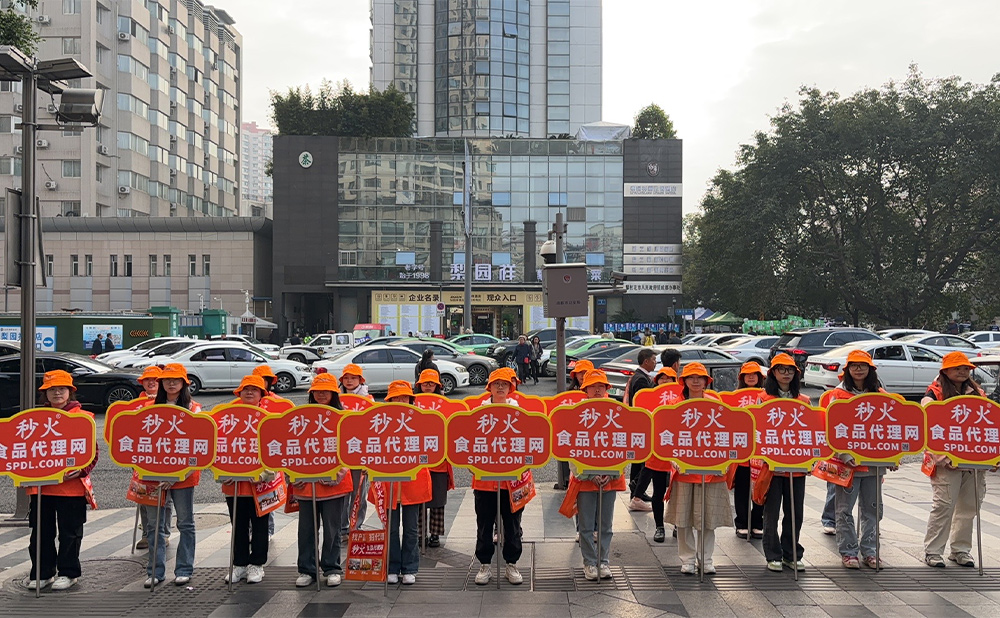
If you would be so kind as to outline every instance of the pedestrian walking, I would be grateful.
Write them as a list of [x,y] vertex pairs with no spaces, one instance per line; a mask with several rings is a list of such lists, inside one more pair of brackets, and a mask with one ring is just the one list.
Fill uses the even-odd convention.
[[517,344],[514,350],[514,356],[517,366],[517,378],[524,384],[529,377],[532,350],[525,335],[519,335]]
[[438,367],[434,361],[434,350],[428,347],[423,350],[420,361],[416,365],[414,369],[414,380],[418,379],[421,372],[427,369],[432,369],[435,371],[439,371]]
[[[439,465],[429,470],[432,488],[432,494],[431,498],[420,512],[420,537],[426,536],[427,547],[441,547],[441,538],[445,533],[445,507],[447,503],[448,491],[455,488],[453,470],[450,462],[445,461]],[[442,396],[442,386],[438,372],[432,369],[425,369],[419,376],[416,386],[417,393],[432,393]]]
[[[755,539],[763,538],[763,505],[751,502],[751,469],[748,461],[747,463],[737,465],[734,476],[734,494],[735,516],[734,522],[737,537],[745,539],[749,536]],[[763,371],[757,362],[750,361],[742,364],[738,378],[737,390],[748,389],[757,389],[758,395],[764,392],[762,387],[764,379]]]
[[537,336],[532,337],[530,345],[531,346],[530,365],[530,375],[534,380],[534,382],[537,386],[540,371],[540,367],[539,363],[544,351],[540,342],[540,338]]
[[91,350],[91,356],[98,356],[104,352],[103,337],[99,332],[96,337],[92,343]]

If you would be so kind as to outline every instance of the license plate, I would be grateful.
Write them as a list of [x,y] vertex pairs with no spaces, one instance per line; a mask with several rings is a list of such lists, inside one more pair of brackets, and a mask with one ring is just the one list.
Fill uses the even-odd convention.
[[811,371],[819,372],[821,369],[819,365],[818,365],[813,364],[808,366],[808,370]]
[[622,396],[624,395],[624,391],[625,390],[613,387],[608,390],[608,394],[612,396]]

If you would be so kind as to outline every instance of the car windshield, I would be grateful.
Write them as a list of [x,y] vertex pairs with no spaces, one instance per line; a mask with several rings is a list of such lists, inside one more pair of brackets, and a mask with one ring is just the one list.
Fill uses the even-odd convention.
[[912,342],[918,342],[927,336],[926,334],[912,334],[903,336],[896,339],[897,341]]
[[743,345],[747,344],[755,340],[747,337],[738,337],[725,342],[718,345],[719,348],[732,348],[739,347]]
[[70,353],[65,353],[60,355],[67,360],[70,360],[91,370],[96,373],[101,373],[116,370],[118,369],[101,361],[89,358],[91,357]]

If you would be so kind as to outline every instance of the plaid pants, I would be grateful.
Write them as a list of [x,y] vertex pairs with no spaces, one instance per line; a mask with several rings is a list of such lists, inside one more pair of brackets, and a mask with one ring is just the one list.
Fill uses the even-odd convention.
[[[419,521],[419,532],[420,536],[425,536],[428,534],[441,536],[445,534],[445,511],[444,507],[434,507],[429,509],[423,508],[420,510]],[[427,530],[428,525],[426,521],[425,512],[429,510],[429,530]]]

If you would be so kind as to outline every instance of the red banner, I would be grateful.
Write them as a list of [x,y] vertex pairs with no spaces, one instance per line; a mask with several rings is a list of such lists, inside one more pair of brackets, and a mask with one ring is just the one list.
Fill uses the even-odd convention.
[[346,393],[344,394],[340,394],[339,397],[343,411],[347,412],[354,411],[364,411],[371,407],[375,403],[372,399],[351,393]]
[[808,471],[811,465],[817,461],[829,458],[833,453],[827,442],[825,412],[796,399],[774,399],[749,408],[756,422],[757,442],[754,456],[764,460],[774,468],[794,468]]
[[746,408],[757,404],[759,396],[765,392],[760,388],[745,388],[734,391],[718,393],[718,395],[722,401],[731,407],[736,408]]
[[258,446],[258,435],[260,422],[269,415],[261,408],[240,403],[238,404],[225,404],[217,406],[208,413],[215,421],[218,428],[216,458],[211,468],[216,479],[258,479],[266,468],[261,462]]
[[586,400],[586,394],[580,390],[569,390],[543,399],[546,406],[546,413],[550,415],[557,408],[563,406],[571,406]]
[[15,486],[56,483],[61,482],[66,473],[86,468],[93,460],[96,453],[96,424],[91,414],[84,412],[68,412],[52,408],[32,408],[5,419],[0,419],[0,473],[13,479]]
[[455,400],[433,393],[420,393],[415,396],[414,406],[424,410],[431,410],[439,412],[447,418],[456,412],[467,411],[469,408],[464,400]]
[[153,402],[153,400],[145,397],[144,395],[140,395],[140,397],[132,400],[113,402],[106,410],[103,431],[103,438],[107,444],[110,438],[110,429],[112,421],[116,415],[122,412],[135,410]]
[[155,404],[135,411],[123,412],[113,418],[110,431],[109,454],[116,464],[134,469],[141,479],[157,480],[164,479],[183,480],[192,471],[210,467],[216,459],[217,426],[214,419],[207,414],[193,413],[186,409],[168,404]]
[[625,463],[644,461],[651,455],[651,442],[652,418],[646,410],[628,407],[613,399],[591,399],[569,406],[558,407],[552,412],[550,419],[552,430],[552,457],[574,463],[578,470],[619,470]]
[[343,413],[332,408],[317,404],[307,404],[290,409],[281,415],[268,415],[260,421],[258,438],[260,458],[263,468],[285,472],[293,482],[311,479],[333,479],[341,466],[337,454],[338,437],[336,431]]
[[923,452],[925,441],[925,412],[919,404],[903,400],[897,396],[880,393],[867,393],[847,400],[840,399],[832,401],[827,409],[827,440],[830,447],[837,452],[848,453],[859,461],[886,462],[898,465],[904,455]]
[[[517,406],[526,411],[530,412],[547,413],[546,401],[540,397],[525,395],[517,391],[508,394],[508,398],[517,402]],[[479,406],[488,404],[492,395],[487,391],[483,394],[464,398],[470,410]]]
[[345,574],[345,579],[359,581],[385,581],[386,575],[386,563],[388,556],[387,531],[383,529],[370,531],[352,530],[349,537]]
[[527,469],[544,466],[550,458],[551,442],[551,427],[548,417],[543,413],[526,411],[514,406],[503,404],[486,404],[468,412],[459,412],[448,418],[447,429],[448,460],[454,465],[470,469],[476,477],[518,477]]
[[337,434],[345,438],[338,441],[338,455],[342,464],[351,468],[367,470],[373,478],[387,477],[391,478],[402,477],[413,479],[421,468],[433,467],[442,463],[445,456],[445,416],[439,412],[432,410],[423,410],[411,405],[400,403],[379,403],[364,411],[344,415],[340,421]]
[[959,466],[963,464],[996,466],[1000,461],[1000,406],[987,398],[972,396],[959,396],[940,402],[930,402],[925,406],[927,427],[926,440],[926,450],[936,454],[947,455],[955,466]]
[[680,401],[683,399],[683,386],[676,383],[671,383],[658,386],[654,388],[641,390],[634,394],[632,402],[633,407],[641,408],[651,412],[660,407],[671,405]]
[[721,401],[705,399],[690,399],[670,406],[659,408],[653,413],[653,452],[657,457],[671,461],[683,472],[690,470],[707,470],[724,471],[730,464],[748,461],[753,454],[755,443],[755,428],[753,416],[745,410],[731,407]]

